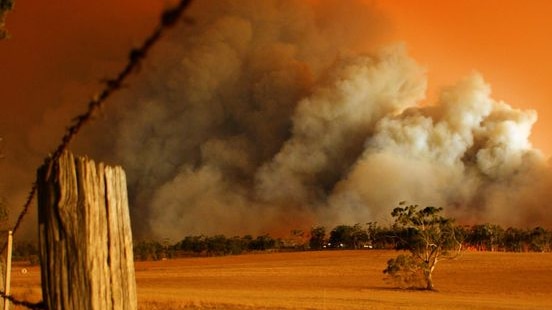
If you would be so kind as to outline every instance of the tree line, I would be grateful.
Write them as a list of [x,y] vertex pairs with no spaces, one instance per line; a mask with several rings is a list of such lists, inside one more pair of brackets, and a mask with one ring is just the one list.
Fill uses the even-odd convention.
[[[323,226],[315,226],[306,232],[298,229],[292,230],[287,238],[275,238],[268,234],[256,236],[249,235],[228,237],[221,234],[211,236],[201,235],[195,235],[185,236],[180,242],[172,243],[168,240],[157,241],[153,240],[134,241],[134,256],[136,260],[160,260],[166,258],[189,256],[211,256],[234,255],[263,251],[295,251],[345,249],[394,249],[400,246],[399,231],[393,225],[385,226],[372,221],[364,224],[340,225],[334,227],[330,230]],[[552,231],[542,227],[527,228],[503,227],[499,225],[486,223],[469,226],[463,225],[454,226],[458,238],[462,243],[463,249],[481,251],[534,252],[550,252],[552,248]],[[15,241],[13,254],[14,260],[38,261],[38,248],[34,242],[26,241],[19,242]]]
[[[338,225],[329,230],[324,226],[314,226],[307,232],[296,229],[291,231],[288,237],[282,238],[276,238],[267,233],[255,237],[251,235],[227,237],[221,234],[211,236],[201,235],[192,235],[186,236],[179,242],[172,244],[167,240],[161,241],[145,241],[135,242],[134,249],[135,260],[156,260],[167,258],[190,256],[211,256],[234,255],[263,251],[295,251],[318,250],[353,249],[401,249],[401,234],[405,232],[401,230],[395,225],[383,226],[374,221],[363,224],[345,225]],[[453,225],[455,235],[465,250],[484,251],[525,252],[550,252],[552,248],[552,231],[539,226],[534,228],[518,228],[512,227],[504,228],[499,225],[486,223],[474,225]]]
[[179,242],[171,245],[166,241],[162,242],[154,241],[145,241],[135,242],[134,247],[134,256],[136,260],[155,260],[186,256],[214,256],[237,255],[250,252],[282,250],[287,247],[283,243],[283,239],[275,239],[268,234],[260,235],[256,237],[249,235],[241,236],[227,237],[221,234],[211,236],[199,235],[191,236],[187,236]]

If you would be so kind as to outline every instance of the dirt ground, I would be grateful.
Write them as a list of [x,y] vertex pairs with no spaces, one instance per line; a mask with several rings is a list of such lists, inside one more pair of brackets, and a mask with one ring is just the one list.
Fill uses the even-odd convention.
[[[144,309],[552,309],[552,253],[510,253],[466,252],[457,260],[440,262],[434,274],[435,292],[396,289],[384,280],[383,270],[387,260],[397,255],[394,251],[365,250],[259,254],[206,258],[192,258],[136,263],[136,272],[139,308]],[[15,297],[31,301],[40,301],[40,276],[38,267],[16,265],[13,272],[12,291]]]

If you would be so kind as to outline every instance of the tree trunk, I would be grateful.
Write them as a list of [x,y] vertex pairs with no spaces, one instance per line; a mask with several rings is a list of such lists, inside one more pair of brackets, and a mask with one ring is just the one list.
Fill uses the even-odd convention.
[[137,306],[132,244],[125,175],[121,167],[111,167],[96,163],[86,158],[74,158],[72,154],[64,152],[58,160],[42,166],[38,171],[39,236],[43,298],[45,303],[49,309],[115,309],[135,310]]
[[426,284],[427,282],[426,290],[433,290],[433,286],[432,277],[431,273],[428,272],[426,276]]
[[426,282],[426,290],[433,290],[434,288],[433,286],[432,273],[435,267],[435,265],[433,265],[426,269],[424,269],[424,275]]

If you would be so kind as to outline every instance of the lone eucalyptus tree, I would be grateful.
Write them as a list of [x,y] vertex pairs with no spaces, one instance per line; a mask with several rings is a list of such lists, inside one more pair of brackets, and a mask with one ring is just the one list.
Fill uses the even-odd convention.
[[409,254],[401,254],[396,258],[390,259],[384,273],[388,274],[392,279],[411,287],[420,286],[428,290],[433,290],[432,274],[438,262],[443,259],[450,259],[456,257],[461,250],[462,246],[456,231],[453,219],[444,217],[440,215],[443,208],[429,206],[422,209],[417,205],[405,205],[404,201],[390,213],[394,219],[393,229],[398,239],[397,250],[405,250]]

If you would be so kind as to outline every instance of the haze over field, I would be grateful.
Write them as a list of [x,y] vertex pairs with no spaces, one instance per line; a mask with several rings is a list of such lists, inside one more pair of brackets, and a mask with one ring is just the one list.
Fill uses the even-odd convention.
[[[125,91],[110,102],[101,119],[78,138],[76,151],[123,166],[127,172],[133,227],[138,234],[177,240],[187,234],[286,232],[291,228],[373,221],[386,222],[391,209],[401,200],[445,207],[447,214],[464,223],[487,222],[516,226],[552,224],[552,217],[545,203],[551,199],[552,177],[547,158],[528,141],[537,117],[536,111],[516,108],[493,97],[491,87],[477,71],[443,89],[428,103],[426,99],[428,79],[425,68],[408,55],[408,46],[402,43],[382,44],[385,35],[392,27],[386,16],[365,1],[349,1],[346,7],[339,1],[275,1],[196,1],[187,13],[194,23],[181,23],[158,45]],[[74,111],[74,102],[59,106],[56,111]],[[31,142],[38,140],[40,128],[31,129]]]

